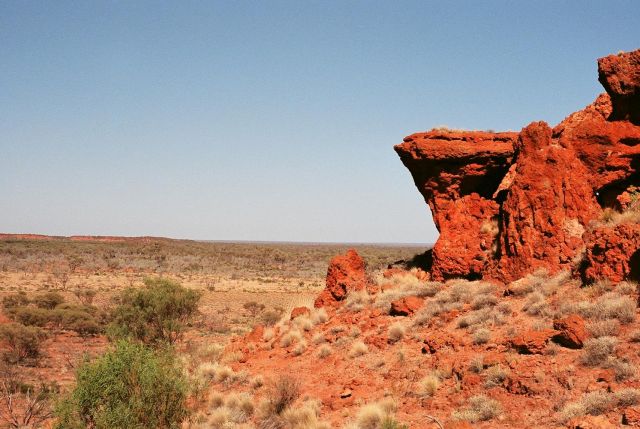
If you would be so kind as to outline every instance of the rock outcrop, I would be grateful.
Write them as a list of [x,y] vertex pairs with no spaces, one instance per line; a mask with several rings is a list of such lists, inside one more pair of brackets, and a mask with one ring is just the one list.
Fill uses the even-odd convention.
[[339,305],[340,301],[344,300],[349,292],[365,289],[369,283],[365,268],[365,263],[361,256],[353,249],[349,249],[345,255],[338,255],[332,258],[329,265],[326,278],[326,287],[320,294],[315,301],[314,305],[316,308],[323,307],[335,307]]
[[[640,50],[602,58],[598,61],[599,79],[608,93],[599,96],[592,105],[569,116],[552,130],[545,122],[534,122],[518,133],[437,130],[408,136],[395,149],[430,208],[440,236],[433,249],[431,276],[436,281],[460,276],[470,279],[485,278],[505,282],[513,281],[540,268],[552,273],[565,269],[579,270],[581,275],[589,281],[605,278],[620,280],[636,276],[633,266],[639,246],[637,216],[616,216],[623,224],[598,229],[608,211],[630,211],[630,200],[639,197],[635,187],[640,186]],[[586,248],[586,259],[579,263]]]

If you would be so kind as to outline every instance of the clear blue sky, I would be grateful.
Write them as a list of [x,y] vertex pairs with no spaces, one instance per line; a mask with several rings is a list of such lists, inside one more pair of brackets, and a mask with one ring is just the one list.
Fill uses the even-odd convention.
[[636,1],[321,1],[228,1],[77,1],[1,1],[0,12],[0,231],[58,234],[152,235],[200,239],[396,242],[433,242],[437,236],[427,207],[391,147],[408,134],[440,125],[472,129],[518,130],[535,119],[554,123],[591,102],[602,89],[597,82],[596,57],[640,47],[640,2]]

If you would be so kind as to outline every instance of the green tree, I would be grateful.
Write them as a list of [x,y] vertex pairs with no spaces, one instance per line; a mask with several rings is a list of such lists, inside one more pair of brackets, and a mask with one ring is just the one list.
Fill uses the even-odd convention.
[[55,429],[78,429],[87,427],[99,429],[177,429],[188,414],[185,402],[187,394],[187,383],[184,373],[176,363],[173,352],[168,349],[158,350],[150,348],[142,344],[122,340],[117,342],[114,349],[93,361],[85,361],[79,368],[76,375],[77,386],[56,407],[57,422]]
[[144,343],[157,345],[165,343],[172,344],[178,339],[183,329],[184,325],[197,309],[197,305],[201,295],[198,292],[185,288],[176,282],[166,279],[145,279],[145,287],[141,289],[127,289],[120,298],[120,304],[114,309],[112,321],[108,330],[109,335],[112,339],[125,338],[130,338],[138,340]]

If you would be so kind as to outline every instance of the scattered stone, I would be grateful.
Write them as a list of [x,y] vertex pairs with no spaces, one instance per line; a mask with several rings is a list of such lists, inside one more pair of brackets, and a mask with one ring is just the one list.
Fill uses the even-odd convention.
[[402,298],[391,303],[390,315],[395,316],[408,316],[412,315],[424,305],[424,299],[414,296],[410,296]]
[[511,340],[511,344],[519,353],[526,354],[542,354],[544,351],[550,339],[557,334],[557,331],[549,329],[538,331],[530,330],[522,333]]
[[566,347],[570,348],[579,349],[583,347],[584,342],[588,336],[584,319],[580,316],[576,314],[571,314],[564,318],[560,319],[554,320],[553,325],[554,329],[559,330],[558,334],[554,336],[554,341]]

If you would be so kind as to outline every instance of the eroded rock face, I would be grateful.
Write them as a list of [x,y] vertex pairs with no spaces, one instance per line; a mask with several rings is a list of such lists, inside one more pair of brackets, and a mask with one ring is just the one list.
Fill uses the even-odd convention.
[[633,52],[607,56],[598,60],[599,81],[603,86],[612,99],[613,109],[611,119],[617,120],[624,119],[637,123],[640,118],[640,49]]
[[344,300],[349,292],[365,289],[368,284],[368,280],[365,269],[365,262],[354,249],[349,249],[345,255],[339,255],[332,258],[328,268],[325,288],[316,299],[314,305],[316,308],[323,307],[334,307],[338,305],[340,301]]
[[586,251],[583,272],[583,279],[588,283],[603,279],[607,279],[617,282],[627,279],[636,281],[640,281],[640,223],[624,223],[613,226],[604,226],[591,232],[587,238],[588,245]]
[[[545,122],[534,122],[518,133],[469,132],[438,130],[410,135],[394,148],[410,172],[418,189],[431,209],[440,236],[433,249],[431,276],[435,281],[456,277],[491,279],[509,283],[541,267],[552,273],[564,269],[576,269],[575,262],[586,247],[588,263],[580,266],[590,270],[590,280],[601,278],[622,279],[631,276],[630,262],[633,255],[637,230],[630,233],[626,227],[610,232],[593,232],[595,221],[602,217],[603,209],[623,210],[628,202],[628,190],[640,183],[640,51],[606,57],[598,61],[599,79],[608,93],[599,96],[593,104],[569,116],[552,130]],[[612,263],[617,257],[626,258],[624,263]]]

